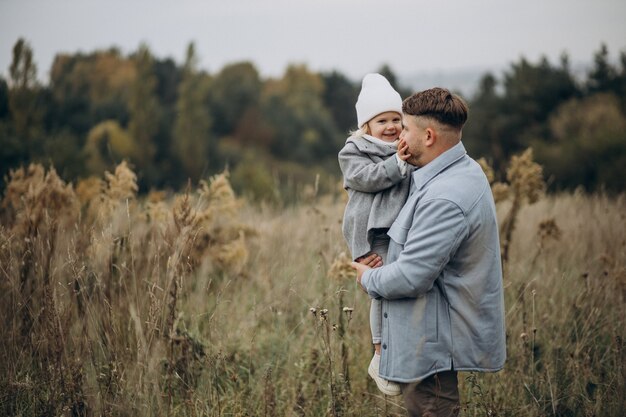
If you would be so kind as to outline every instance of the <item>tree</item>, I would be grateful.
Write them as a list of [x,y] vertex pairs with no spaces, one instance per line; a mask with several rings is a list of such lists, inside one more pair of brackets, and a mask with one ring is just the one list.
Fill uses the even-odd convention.
[[110,171],[123,160],[128,159],[136,159],[137,155],[144,151],[137,146],[134,137],[121,127],[117,121],[113,120],[109,120],[100,123],[92,128],[87,136],[84,152],[88,174],[99,176],[103,175],[105,169]]
[[503,160],[508,160],[512,154],[519,152],[527,147],[533,138],[549,136],[546,122],[550,114],[562,103],[581,94],[566,64],[567,60],[562,60],[561,67],[553,67],[544,56],[538,64],[534,65],[523,58],[517,63],[512,64],[510,71],[504,73],[504,89],[498,121],[500,138],[504,155]]
[[241,62],[225,66],[214,78],[210,92],[211,107],[213,115],[213,130],[216,135],[220,136],[232,134],[245,113],[250,109],[258,108],[262,85],[257,70],[251,62]]
[[533,145],[537,151],[537,160],[544,165],[546,174],[552,177],[555,187],[571,189],[581,185],[590,191],[597,190],[603,187],[609,191],[618,192],[626,189],[626,178],[623,173],[626,165],[626,117],[621,110],[619,100],[615,95],[608,93],[600,93],[583,99],[572,99],[561,106],[550,116],[549,125],[551,136],[551,141],[537,140]]
[[[0,178],[4,178],[10,169],[15,167],[27,159],[26,152],[27,150],[13,132],[11,120],[11,115],[9,111],[9,88],[7,83],[4,79],[0,77]],[[0,184],[0,191],[5,187],[4,180]]]
[[173,108],[175,107],[178,94],[178,87],[182,78],[182,68],[178,67],[175,61],[170,58],[164,59],[159,59],[153,56],[152,71],[156,79],[156,89],[155,91],[161,104],[165,108]]
[[36,66],[33,60],[33,53],[31,47],[24,39],[20,38],[13,47],[13,58],[9,70],[10,79],[9,88],[9,108],[11,115],[13,128],[17,137],[22,138],[27,149],[33,146],[32,141],[34,136],[40,133],[43,111],[38,105],[39,91],[36,76],[37,71]]
[[24,39],[20,38],[13,47],[13,59],[9,69],[9,71],[11,82],[11,87],[14,89],[25,89],[32,88],[36,83],[36,65],[33,60],[33,54],[32,49],[28,43]]
[[178,90],[182,77],[182,67],[180,67],[170,58],[160,60],[155,58],[153,61],[152,69],[157,82],[155,91],[161,110],[159,119],[156,124],[158,125],[158,131],[154,137],[154,143],[156,147],[155,164],[159,174],[157,181],[150,185],[156,187],[170,186],[175,186],[178,179],[176,173],[180,171],[176,164],[176,158],[172,158],[172,136],[176,115],[176,104],[178,97]]
[[609,63],[609,54],[607,46],[603,43],[598,51],[594,55],[594,65],[588,76],[587,84],[587,88],[590,94],[601,92],[616,91],[617,75],[617,70]]
[[216,143],[210,133],[212,121],[206,105],[209,82],[208,78],[196,71],[197,61],[194,44],[190,43],[187,49],[186,59],[182,74],[182,80],[179,86],[173,135],[172,151],[179,160],[184,177],[197,181],[205,174],[217,169]]
[[135,81],[137,77],[137,66],[134,60],[122,56],[117,49],[112,48],[104,51],[95,51],[89,54],[57,54],[50,70],[50,89],[53,103],[50,128],[54,131],[61,130],[68,130],[79,137],[85,137],[87,132],[94,126],[103,121],[112,119],[116,120],[123,126],[127,126],[129,121],[129,114],[128,105]]
[[155,164],[156,147],[155,138],[159,130],[159,122],[161,118],[162,110],[156,93],[157,79],[153,72],[153,59],[147,45],[141,45],[135,57],[137,75],[131,89],[129,104],[130,122],[128,128],[129,133],[133,138],[141,152],[137,153],[134,161],[140,174],[142,174],[145,182],[153,184],[157,178],[158,170]]
[[0,121],[9,119],[10,115],[9,108],[9,90],[7,82],[4,78],[0,77]]
[[347,135],[350,130],[356,129],[356,116],[355,105],[358,95],[358,88],[342,74],[336,71],[329,73],[321,74],[324,85],[323,100],[324,105],[329,111],[339,131]]
[[272,154],[280,158],[309,163],[318,162],[331,156],[335,158],[343,140],[343,135],[338,133],[335,127],[331,116],[324,104],[322,98],[324,87],[323,81],[319,75],[311,72],[304,66],[292,66],[288,67],[282,79],[266,83],[262,98],[262,107],[264,116],[275,133],[270,147]]
[[491,164],[495,171],[502,174],[507,161],[503,147],[503,134],[505,119],[501,113],[503,100],[496,91],[497,79],[490,73],[486,73],[480,81],[478,90],[470,105],[470,116],[463,132],[463,140],[469,152],[477,157],[489,157]]
[[620,96],[624,98],[626,101],[626,97],[624,97],[626,94],[626,52],[622,51],[620,54],[620,60],[621,66],[619,76],[619,90]]

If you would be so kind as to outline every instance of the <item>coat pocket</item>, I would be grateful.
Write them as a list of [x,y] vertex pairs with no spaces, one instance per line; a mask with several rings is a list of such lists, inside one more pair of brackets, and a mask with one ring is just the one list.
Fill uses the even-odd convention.
[[406,242],[408,233],[410,228],[402,226],[397,220],[392,225],[387,234],[388,234],[391,239],[399,245],[404,246],[405,242]]

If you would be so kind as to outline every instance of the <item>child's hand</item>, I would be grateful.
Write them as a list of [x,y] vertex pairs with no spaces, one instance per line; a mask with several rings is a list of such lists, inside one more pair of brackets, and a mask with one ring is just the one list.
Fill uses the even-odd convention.
[[383,265],[382,258],[378,255],[375,253],[370,253],[370,254],[362,256],[362,257],[356,259],[355,261],[363,265],[367,266],[371,268],[375,268]]
[[406,142],[402,139],[400,139],[398,143],[398,147],[397,154],[400,159],[404,161],[406,161],[410,158],[411,154],[408,151],[408,146]]

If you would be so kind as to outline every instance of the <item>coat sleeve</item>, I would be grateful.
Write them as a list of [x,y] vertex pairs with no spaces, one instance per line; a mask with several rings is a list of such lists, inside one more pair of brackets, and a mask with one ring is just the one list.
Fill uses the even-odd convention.
[[397,299],[402,298],[414,298],[426,293],[431,289],[445,266],[455,254],[460,245],[467,236],[469,228],[463,212],[456,204],[444,199],[436,199],[421,204],[414,214],[412,223],[407,235],[403,248],[396,261],[378,268],[368,270],[363,274],[361,282],[371,298]]
[[401,174],[396,157],[391,157],[378,163],[374,163],[367,155],[359,151],[357,147],[351,143],[347,143],[339,153],[339,164],[343,174],[344,180],[344,187],[353,189],[354,191],[375,193],[386,189],[402,181],[406,176]]

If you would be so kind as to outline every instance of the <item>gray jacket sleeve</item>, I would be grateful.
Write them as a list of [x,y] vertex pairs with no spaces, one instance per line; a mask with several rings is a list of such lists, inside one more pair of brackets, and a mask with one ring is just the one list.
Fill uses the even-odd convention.
[[356,191],[374,193],[384,190],[396,184],[405,178],[400,171],[396,157],[391,157],[375,164],[370,157],[362,153],[354,144],[349,142],[344,147],[339,153],[339,164],[343,174],[344,180],[344,187],[352,189]]

